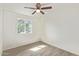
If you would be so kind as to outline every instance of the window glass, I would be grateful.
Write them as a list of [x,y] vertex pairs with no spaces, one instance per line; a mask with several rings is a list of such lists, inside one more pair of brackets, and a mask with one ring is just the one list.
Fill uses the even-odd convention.
[[18,19],[17,26],[17,32],[20,33],[32,33],[32,21],[30,20],[24,20],[20,19],[19,21]]

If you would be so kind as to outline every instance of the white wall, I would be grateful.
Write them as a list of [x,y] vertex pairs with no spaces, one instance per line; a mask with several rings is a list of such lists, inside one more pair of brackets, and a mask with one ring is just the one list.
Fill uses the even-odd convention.
[[79,4],[55,4],[55,10],[51,13],[50,11],[48,15],[46,14],[44,17],[44,22],[43,27],[45,27],[44,35],[45,35],[42,40],[43,41],[54,46],[56,46],[60,48],[71,52],[79,55]]
[[[37,29],[39,24],[37,23],[39,23],[38,20],[33,17],[27,16],[22,15],[11,11],[6,9],[4,11],[4,35],[3,46],[3,50],[4,50],[17,47],[19,46],[28,44],[39,41],[39,29]],[[16,27],[17,19],[18,18],[23,18],[27,20],[30,19],[28,20],[32,20],[33,28],[33,33],[31,34],[18,34],[17,31]]]
[[2,15],[2,9],[0,7],[0,56],[2,53],[2,18],[3,20]]

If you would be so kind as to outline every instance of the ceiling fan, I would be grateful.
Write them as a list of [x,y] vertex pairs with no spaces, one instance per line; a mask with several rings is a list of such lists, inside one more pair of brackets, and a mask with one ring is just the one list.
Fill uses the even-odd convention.
[[33,8],[35,7],[23,7],[25,8],[32,9],[36,11],[33,11],[32,15],[36,13],[40,13],[39,12],[42,14],[46,14],[41,10],[52,9],[52,6],[42,7],[41,8],[42,4],[38,3],[37,2],[35,6],[37,7]]

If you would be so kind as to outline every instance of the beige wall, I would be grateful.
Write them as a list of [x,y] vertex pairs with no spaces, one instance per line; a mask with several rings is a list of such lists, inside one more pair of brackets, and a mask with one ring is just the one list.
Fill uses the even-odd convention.
[[45,27],[44,32],[44,36],[45,34],[44,39],[41,40],[47,43],[58,47],[68,51],[72,51],[71,52],[79,55],[79,4],[55,4],[55,9],[51,14],[50,10],[49,13],[44,15],[44,26],[42,27]]
[[0,56],[2,53],[2,18],[3,20],[2,15],[2,9],[0,7]]
[[[26,16],[13,12],[9,10],[5,9],[4,12],[4,35],[3,46],[3,50],[9,49],[12,48],[19,46],[28,44],[39,41],[40,34],[39,27],[39,22],[36,18],[28,16]],[[33,33],[31,34],[25,33],[27,34],[19,34],[18,35],[17,30],[16,28],[17,18],[23,18],[27,20],[32,20],[33,28]]]

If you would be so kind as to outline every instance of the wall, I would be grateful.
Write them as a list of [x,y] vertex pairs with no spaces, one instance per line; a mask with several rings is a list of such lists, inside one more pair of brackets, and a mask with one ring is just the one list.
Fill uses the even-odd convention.
[[[77,54],[79,54],[79,47],[78,49],[79,45],[78,47],[79,43],[79,25],[78,27],[79,23],[79,4],[55,4],[55,10],[51,11],[53,12],[48,11],[47,14],[40,16],[35,17],[25,16],[11,11],[7,10],[4,11],[4,33],[3,48],[4,50],[12,48],[23,45],[35,42],[41,40],[44,42],[48,43],[48,44],[56,46],[60,48],[71,52]],[[28,34],[20,35],[22,34],[17,34],[16,29],[16,20],[19,16],[20,17],[28,19],[32,19],[33,25],[33,32],[32,34]]]
[[44,22],[43,27],[45,28],[44,31],[44,36],[42,40],[43,41],[49,44],[60,48],[71,52],[79,55],[79,4],[55,4],[55,10],[51,13],[50,11],[48,15],[47,13],[44,17]]
[[[38,34],[39,30],[38,28],[37,30],[39,23],[38,25],[38,20],[33,17],[22,15],[11,11],[7,9],[5,9],[4,12],[4,35],[3,46],[3,50],[4,50],[17,47],[20,46],[28,44],[39,41],[39,32]],[[18,18],[23,18],[27,20],[30,19],[28,20],[32,20],[33,28],[33,33],[31,34],[26,34],[28,33],[24,34],[18,34],[17,31],[16,27],[17,19]]]
[[2,9],[0,7],[0,56],[2,53],[2,18],[3,20],[2,15]]
[[39,34],[36,36],[40,37],[38,39],[41,41],[44,36],[43,31],[44,33],[44,26],[43,28],[44,21],[43,23],[44,18],[43,20],[43,15],[39,14],[37,14],[36,13],[35,18],[37,22],[34,24],[38,24],[36,28],[38,31],[35,32]]

